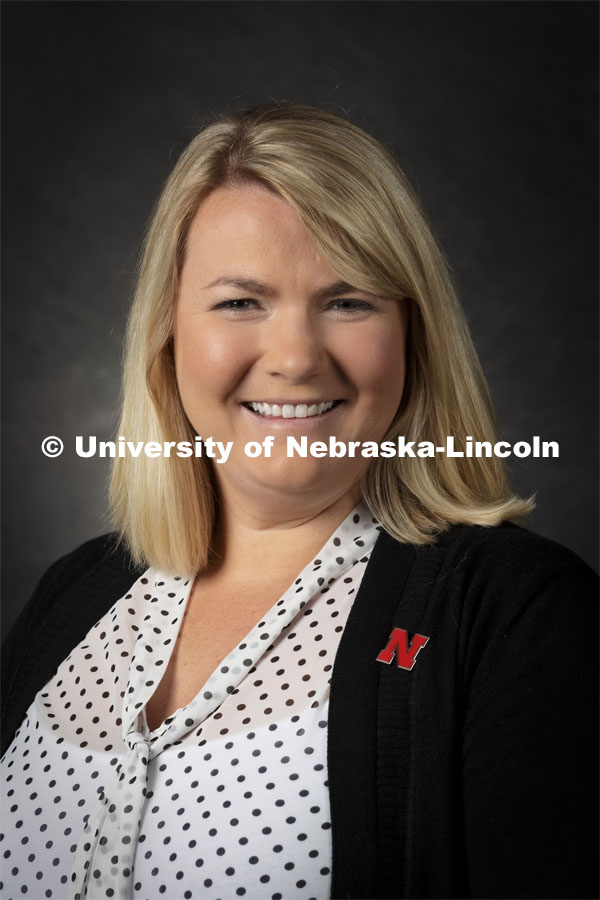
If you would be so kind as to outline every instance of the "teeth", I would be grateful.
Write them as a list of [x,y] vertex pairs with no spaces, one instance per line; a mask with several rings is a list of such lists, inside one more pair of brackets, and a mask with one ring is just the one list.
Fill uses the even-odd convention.
[[298,418],[311,417],[322,414],[332,408],[334,401],[330,401],[317,404],[299,404],[295,405],[291,404],[280,405],[257,402],[252,402],[249,404],[254,411],[263,416],[269,417]]

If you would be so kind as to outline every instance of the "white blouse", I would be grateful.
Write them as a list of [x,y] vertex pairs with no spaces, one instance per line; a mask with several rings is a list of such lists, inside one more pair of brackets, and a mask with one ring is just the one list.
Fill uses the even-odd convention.
[[148,569],[87,634],[36,697],[2,761],[2,898],[168,898],[274,900],[328,897],[331,884],[331,842],[326,750],[330,675],[339,641],[378,533],[378,524],[362,503],[340,525],[318,554],[265,616],[215,670],[194,699],[150,732],[144,710],[167,666],[185,610],[192,582]]

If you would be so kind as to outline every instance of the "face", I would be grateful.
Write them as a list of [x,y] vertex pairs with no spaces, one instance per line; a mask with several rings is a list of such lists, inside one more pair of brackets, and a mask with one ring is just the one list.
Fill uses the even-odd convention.
[[[399,301],[371,295],[348,286],[318,253],[297,213],[286,201],[261,186],[219,187],[203,201],[191,225],[177,300],[174,340],[176,374],[183,406],[194,429],[201,437],[234,442],[228,462],[213,465],[221,494],[225,499],[240,496],[266,504],[271,498],[318,498],[324,507],[347,494],[357,494],[357,485],[369,459],[286,456],[286,437],[306,435],[309,443],[335,437],[342,442],[382,440],[400,404],[404,382],[405,310]],[[248,441],[263,441],[270,434],[276,439],[270,457],[249,458],[243,450]]]

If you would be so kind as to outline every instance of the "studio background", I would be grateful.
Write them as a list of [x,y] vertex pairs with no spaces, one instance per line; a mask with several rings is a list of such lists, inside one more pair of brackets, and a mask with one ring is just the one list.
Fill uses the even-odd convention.
[[[536,436],[560,442],[560,459],[510,459],[510,471],[517,491],[538,494],[533,530],[566,544],[595,567],[597,547],[597,54],[598,6],[592,2],[12,2],[3,3],[3,272],[3,632],[7,630],[48,564],[83,541],[107,530],[106,505],[107,460],[77,458],[73,447],[77,433],[111,440],[118,421],[122,340],[144,228],[161,187],[186,143],[215,113],[271,100],[291,100],[318,105],[346,116],[390,147],[414,184],[447,253],[497,407],[501,436],[511,442]],[[60,435],[66,448],[60,459],[46,459],[39,446],[46,435]]]

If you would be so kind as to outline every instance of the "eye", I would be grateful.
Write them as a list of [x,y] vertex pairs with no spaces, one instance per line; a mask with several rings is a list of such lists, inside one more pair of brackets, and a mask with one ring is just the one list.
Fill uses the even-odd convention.
[[335,300],[330,304],[329,308],[338,311],[349,313],[358,312],[362,312],[374,309],[374,307],[369,302],[356,298],[340,298]]
[[251,298],[243,298],[239,299],[230,299],[219,302],[212,308],[216,310],[220,309],[227,310],[234,312],[243,312],[257,307],[257,302]]

